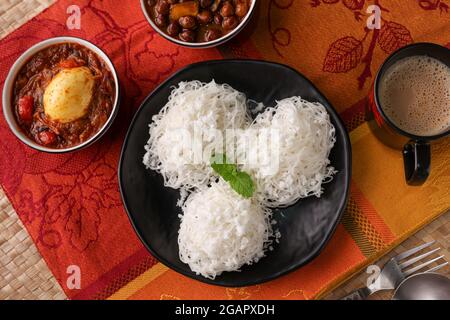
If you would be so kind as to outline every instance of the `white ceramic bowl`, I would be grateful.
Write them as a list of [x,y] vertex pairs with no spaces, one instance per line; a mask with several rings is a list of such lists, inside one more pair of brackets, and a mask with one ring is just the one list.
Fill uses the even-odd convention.
[[192,42],[185,42],[170,36],[161,30],[153,21],[149,15],[146,9],[145,2],[147,0],[141,0],[141,7],[144,14],[149,23],[156,32],[166,39],[172,42],[185,47],[194,48],[208,48],[217,46],[222,44],[228,41],[238,34],[248,23],[255,9],[256,3],[257,0],[252,0],[250,7],[246,15],[242,20],[238,26],[230,32],[223,36],[215,40],[207,42],[196,43]]
[[[5,81],[2,95],[3,113],[6,120],[10,128],[17,138],[27,145],[37,150],[52,153],[62,153],[69,152],[81,149],[91,144],[96,141],[106,132],[113,122],[119,107],[119,83],[116,71],[113,64],[105,53],[95,45],[83,39],[72,37],[56,37],[45,40],[34,45],[23,53],[12,66]],[[40,145],[26,135],[17,123],[12,106],[12,93],[15,80],[18,73],[26,62],[35,54],[47,47],[57,44],[66,42],[80,44],[97,54],[106,64],[111,72],[115,82],[115,96],[116,96],[111,114],[106,122],[98,132],[90,138],[84,142],[75,146],[69,148],[59,149],[51,148]]]

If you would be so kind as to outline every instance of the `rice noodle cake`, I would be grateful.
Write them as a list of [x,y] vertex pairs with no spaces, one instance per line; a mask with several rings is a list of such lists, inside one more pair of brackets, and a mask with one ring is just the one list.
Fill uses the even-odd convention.
[[43,100],[45,114],[52,120],[64,123],[71,122],[80,118],[86,115],[93,95],[93,90],[95,82],[94,77],[90,70],[86,67],[78,67],[74,68],[61,70],[51,81],[45,90]]

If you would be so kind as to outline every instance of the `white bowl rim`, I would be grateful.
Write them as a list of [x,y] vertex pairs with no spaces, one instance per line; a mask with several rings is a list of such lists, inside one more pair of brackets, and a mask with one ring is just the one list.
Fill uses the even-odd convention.
[[[4,83],[2,95],[3,114],[11,130],[17,138],[25,144],[37,150],[49,153],[65,153],[81,149],[88,146],[100,138],[107,130],[111,125],[118,111],[119,105],[120,93],[118,76],[114,65],[110,59],[99,47],[88,41],[80,38],[68,36],[60,36],[47,39],[37,43],[32,46],[23,53],[20,56],[11,67]],[[57,149],[43,146],[30,139],[22,130],[16,121],[11,101],[12,95],[12,91],[17,74],[26,62],[34,55],[38,52],[52,45],[62,43],[74,43],[82,45],[95,53],[106,63],[115,81],[115,99],[111,113],[104,125],[91,137],[82,143],[68,148]]]
[[245,17],[235,29],[223,36],[215,40],[206,42],[185,42],[172,37],[168,35],[159,28],[153,21],[149,15],[146,9],[145,2],[147,0],[140,0],[142,10],[144,15],[149,23],[156,32],[163,37],[168,40],[174,43],[185,47],[192,48],[209,48],[214,47],[220,45],[236,36],[247,24],[251,17],[255,8],[257,0],[252,0],[250,7]]

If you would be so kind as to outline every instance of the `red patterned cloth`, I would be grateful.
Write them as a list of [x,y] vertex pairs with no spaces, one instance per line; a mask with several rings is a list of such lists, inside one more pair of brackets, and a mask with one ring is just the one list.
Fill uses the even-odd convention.
[[[148,268],[155,260],[148,255],[132,229],[121,202],[117,180],[117,164],[124,135],[133,114],[145,96],[159,83],[176,70],[192,62],[203,60],[223,58],[217,50],[182,50],[156,35],[142,15],[138,1],[128,1],[126,10],[118,8],[116,1],[77,1],[82,9],[81,30],[68,31],[65,25],[67,17],[66,8],[71,1],[60,1],[4,39],[0,44],[2,55],[0,66],[0,78],[3,84],[10,67],[22,52],[34,44],[50,37],[65,35],[81,37],[94,43],[104,50],[112,60],[119,74],[122,92],[122,102],[119,113],[113,126],[101,141],[82,151],[68,154],[52,155],[36,151],[24,145],[14,137],[2,116],[0,120],[0,162],[1,166],[0,181],[7,195],[57,279],[65,290],[66,269],[70,265],[77,265],[81,267],[84,288],[95,282],[97,288],[102,288],[109,284],[110,279],[105,274],[114,268],[126,268],[137,263],[144,263]],[[73,297],[77,291],[66,291],[69,297]]]

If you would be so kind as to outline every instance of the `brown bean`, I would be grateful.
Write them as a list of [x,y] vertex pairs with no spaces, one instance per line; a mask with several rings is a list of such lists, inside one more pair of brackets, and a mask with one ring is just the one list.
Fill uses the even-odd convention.
[[211,6],[212,2],[212,0],[200,0],[200,2],[199,3],[202,8],[207,8]]
[[154,20],[156,25],[159,27],[163,27],[167,25],[167,16],[160,14],[156,16]]
[[187,42],[194,42],[195,40],[195,35],[196,35],[194,31],[190,30],[184,29],[179,35],[180,40]]
[[221,25],[223,18],[221,15],[216,13],[214,16],[214,23],[218,25]]
[[226,30],[231,30],[235,28],[236,28],[239,23],[239,21],[237,17],[235,16],[232,16],[228,17],[224,17],[222,23],[222,27]]
[[184,16],[179,19],[178,22],[182,28],[183,27],[185,29],[192,29],[196,27],[196,20],[194,17],[190,16]]
[[156,0],[147,0],[148,7],[149,6],[154,6],[156,4]]
[[224,2],[221,9],[220,10],[220,14],[224,17],[228,17],[234,15],[234,8],[231,2],[227,1],[225,2]]
[[172,22],[168,25],[167,30],[167,34],[173,37],[177,35],[180,31],[181,28],[177,22]]
[[156,11],[161,14],[167,15],[169,13],[170,9],[170,4],[165,0],[159,0],[156,5],[155,8]]
[[169,4],[175,4],[179,2],[178,0],[167,0]]
[[213,17],[211,11],[207,10],[202,10],[197,16],[197,20],[202,24],[207,24],[212,21]]
[[235,9],[235,13],[238,17],[242,18],[243,17],[247,14],[248,10],[248,7],[246,2],[238,2],[236,5]]
[[208,29],[205,34],[205,40],[208,41],[212,41],[217,39],[220,38],[222,34],[220,30],[216,29]]

